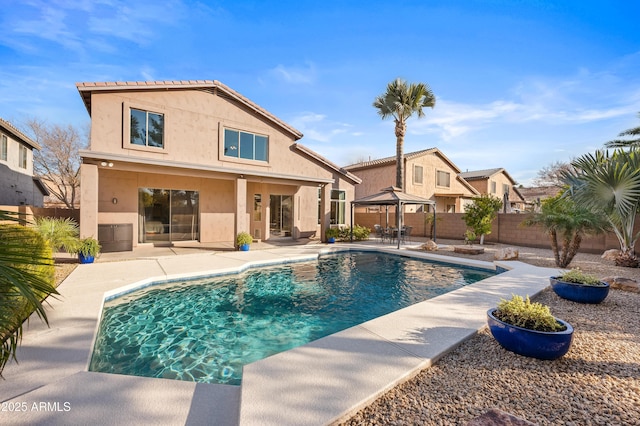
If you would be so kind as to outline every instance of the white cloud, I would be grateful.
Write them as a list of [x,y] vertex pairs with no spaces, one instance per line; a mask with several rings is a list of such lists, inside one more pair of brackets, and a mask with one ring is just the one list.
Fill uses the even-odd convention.
[[348,133],[352,136],[357,137],[362,132],[353,132],[349,133],[352,127],[350,124],[328,120],[326,115],[310,112],[305,112],[287,121],[304,134],[304,140],[311,140],[326,143],[330,142],[338,135]]
[[314,64],[310,63],[306,63],[304,67],[287,67],[281,64],[279,64],[268,72],[277,79],[289,84],[310,84],[316,82],[317,73]]

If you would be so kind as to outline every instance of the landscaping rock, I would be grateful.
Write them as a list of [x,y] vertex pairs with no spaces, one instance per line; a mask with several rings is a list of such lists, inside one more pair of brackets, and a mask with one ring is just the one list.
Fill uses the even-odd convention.
[[630,279],[622,277],[606,277],[601,280],[610,284],[610,288],[615,289],[637,293],[640,293],[640,285],[637,281]]
[[421,250],[430,251],[436,251],[438,250],[438,246],[434,241],[430,240],[429,240],[422,244],[420,248]]
[[475,255],[484,253],[484,249],[485,248],[476,246],[470,245],[467,245],[463,246],[454,246],[454,252],[457,253]]
[[498,250],[495,252],[494,257],[495,260],[517,260],[519,257],[519,250],[516,249],[511,247],[507,247]]
[[609,260],[615,260],[617,256],[621,253],[621,251],[617,249],[609,249],[611,250],[606,250],[602,255],[601,257],[604,259]]
[[466,426],[536,426],[535,424],[497,409],[491,409],[482,415],[468,422]]

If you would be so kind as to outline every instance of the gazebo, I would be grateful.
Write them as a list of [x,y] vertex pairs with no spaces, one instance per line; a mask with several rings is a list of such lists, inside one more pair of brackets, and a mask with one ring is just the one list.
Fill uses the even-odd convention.
[[[355,200],[351,202],[351,242],[353,239],[354,206],[357,205],[396,206],[396,210],[397,230],[402,229],[402,222],[403,216],[401,213],[404,205],[429,205],[434,206],[433,211],[434,226],[433,239],[436,240],[435,224],[436,222],[435,201],[406,193],[397,187],[392,186],[381,190],[381,192]],[[400,249],[400,238],[398,238],[397,248]]]

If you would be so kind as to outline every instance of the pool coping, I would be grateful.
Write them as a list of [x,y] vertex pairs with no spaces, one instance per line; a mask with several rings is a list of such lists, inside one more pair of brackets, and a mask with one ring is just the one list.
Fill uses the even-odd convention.
[[[18,353],[20,364],[10,363],[4,370],[5,381],[0,388],[0,401],[29,409],[0,414],[15,424],[61,424],[76,423],[111,424],[123,422],[145,424],[157,423],[190,424],[250,425],[254,424],[307,425],[330,424],[347,418],[385,391],[415,375],[486,325],[486,310],[513,293],[532,296],[548,286],[548,277],[557,270],[537,267],[516,261],[490,263],[411,250],[379,247],[372,244],[339,244],[330,246],[286,247],[260,251],[211,253],[165,257],[79,266],[59,288],[64,300],[53,301],[50,313],[51,330],[36,320],[30,321]],[[498,266],[508,271],[450,293],[419,303],[244,367],[242,386],[215,385],[88,372],[87,368],[102,306],[106,297],[134,284],[147,284],[153,279],[166,281],[245,270],[250,267],[314,259],[321,254],[351,249],[356,250],[373,250],[475,267]],[[37,409],[43,402],[45,410]]]

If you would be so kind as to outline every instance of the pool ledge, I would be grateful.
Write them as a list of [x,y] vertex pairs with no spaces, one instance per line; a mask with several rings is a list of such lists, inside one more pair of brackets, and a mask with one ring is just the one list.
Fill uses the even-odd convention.
[[[245,269],[251,265],[280,263],[317,257],[321,253],[353,247],[348,245],[318,245],[314,247],[284,247],[258,251],[213,253],[80,265],[59,288],[61,296],[52,302],[48,311],[51,329],[34,318],[26,325],[23,340],[17,355],[20,363],[10,362],[3,372],[5,379],[0,387],[0,400],[26,410],[1,413],[3,422],[14,424],[119,424],[318,425],[329,424],[346,418],[386,390],[411,377],[482,328],[486,324],[485,311],[510,294],[534,295],[548,285],[548,277],[556,270],[535,267],[519,262],[501,262],[499,266],[509,271],[464,288],[406,308],[294,349],[245,366],[242,387],[214,385],[88,372],[87,368],[94,336],[105,295],[114,295],[134,286],[146,286],[150,280],[173,280],[198,275],[212,275]],[[416,256],[452,263],[454,258],[421,253]],[[404,255],[417,253],[406,250],[382,250]],[[358,245],[355,249],[379,249],[374,245]],[[487,267],[485,263],[465,262],[468,266]]]

